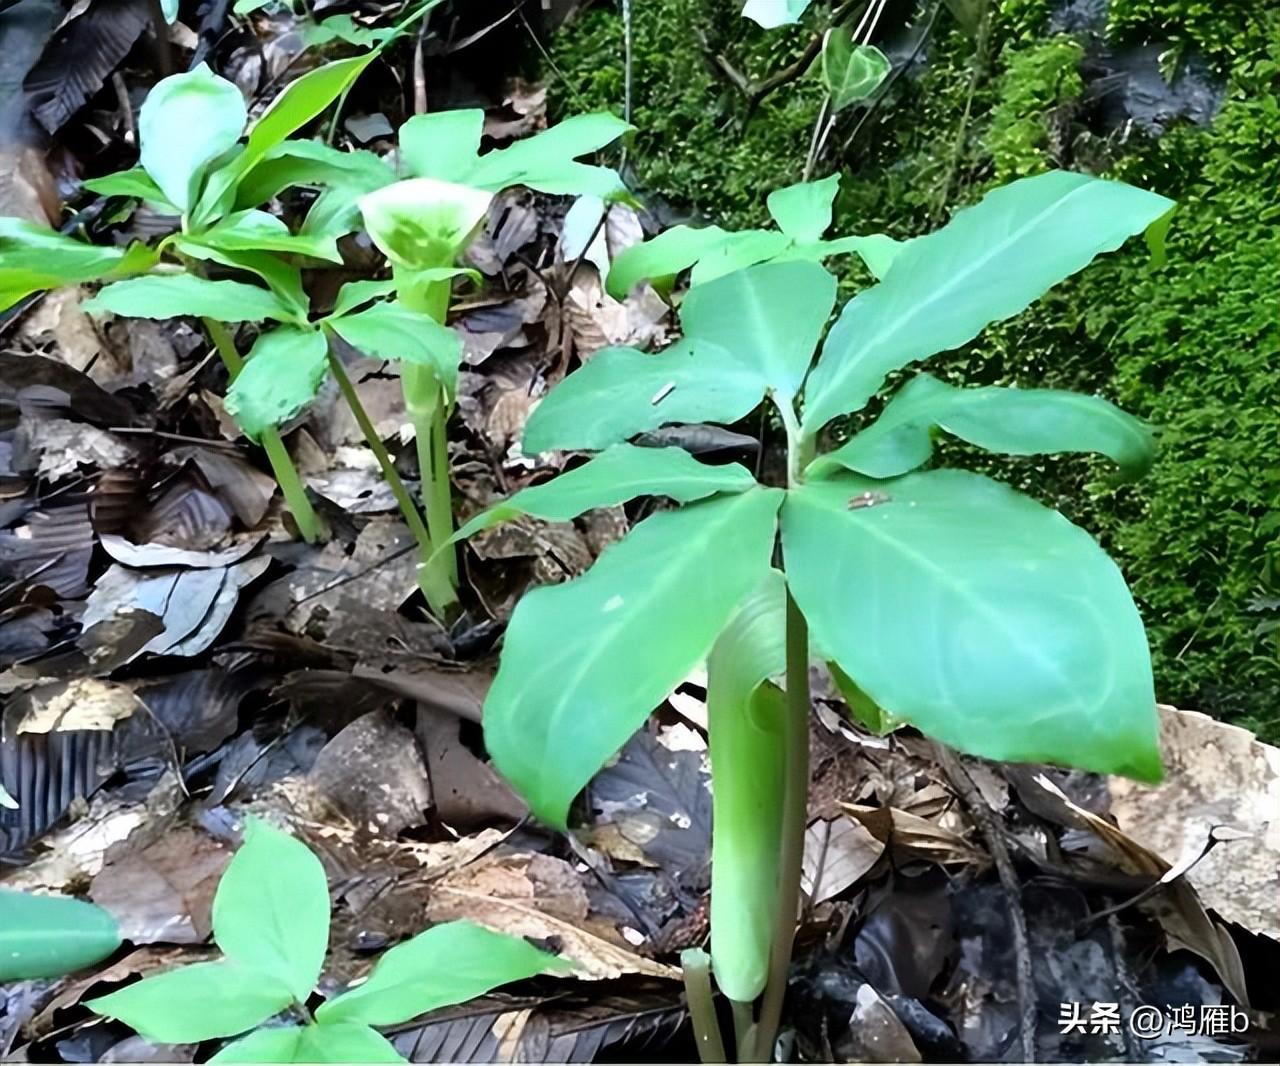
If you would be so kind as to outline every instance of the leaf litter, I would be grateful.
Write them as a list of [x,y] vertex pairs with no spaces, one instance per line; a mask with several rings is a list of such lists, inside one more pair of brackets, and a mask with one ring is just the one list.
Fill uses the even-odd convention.
[[[190,1061],[208,1048],[149,1048],[121,1027],[99,1025],[80,1003],[144,974],[205,957],[212,893],[248,813],[286,824],[322,857],[335,907],[328,973],[358,981],[377,952],[436,922],[465,918],[561,953],[574,971],[414,1020],[388,1035],[411,1061],[591,1061],[600,1056],[687,1060],[694,1054],[676,965],[679,950],[707,942],[711,789],[705,745],[705,676],[691,676],[585,791],[570,836],[543,832],[485,757],[478,724],[503,625],[525,588],[578,575],[653,505],[629,504],[558,525],[525,518],[479,536],[462,550],[469,612],[447,631],[422,609],[410,539],[371,452],[338,397],[326,395],[284,435],[334,536],[320,547],[296,542],[261,460],[221,409],[222,374],[197,332],[181,321],[91,320],[66,291],[29,299],[2,318],[0,459],[0,885],[89,897],[113,911],[128,945],[94,972],[0,988],[0,1052],[36,1061]],[[1243,731],[1190,712],[1162,708],[1168,780],[1156,790],[1071,772],[961,760],[972,790],[957,785],[930,744],[908,730],[877,737],[852,720],[824,681],[812,726],[813,767],[799,932],[785,1037],[795,1056],[827,1061],[1003,1060],[1016,1053],[1020,1006],[1009,907],[1024,911],[1031,944],[1037,1057],[1241,1060],[1250,1050],[1240,1038],[1177,1036],[1138,1046],[1124,1032],[1066,1036],[1056,1024],[1061,1003],[1237,1004],[1274,1036],[1280,856],[1280,753]],[[661,347],[677,330],[669,304],[647,285],[616,301],[601,282],[613,257],[646,235],[635,210],[509,190],[496,198],[468,257],[483,282],[461,286],[452,323],[465,350],[449,454],[461,521],[574,461],[520,452],[523,424],[548,389],[606,346]],[[388,13],[365,3],[351,25],[265,8],[227,22],[226,5],[186,11],[158,49],[144,4],[76,5],[61,25],[28,30],[8,61],[25,64],[27,114],[63,149],[45,158],[16,134],[0,145],[15,173],[0,188],[4,212],[45,222],[59,217],[57,189],[133,163],[135,107],[166,63],[207,60],[242,88],[255,111],[349,36],[388,26]],[[545,86],[473,76],[471,45],[529,46],[521,20],[475,13],[396,46],[375,90],[362,83],[330,134],[337,146],[379,149],[422,94],[433,110],[485,101],[485,135],[498,144],[545,127]],[[413,492],[418,471],[396,371],[362,357],[347,368],[385,446]],[[758,424],[657,430],[646,440],[754,462],[769,458]],[[145,208],[119,218],[72,191],[84,232],[104,244],[172,225]],[[370,250],[352,237],[342,269],[307,271],[317,293],[369,272]],[[1015,900],[1000,879],[981,822],[1004,839],[1020,877]],[[426,49],[440,70],[414,85],[414,49]]]

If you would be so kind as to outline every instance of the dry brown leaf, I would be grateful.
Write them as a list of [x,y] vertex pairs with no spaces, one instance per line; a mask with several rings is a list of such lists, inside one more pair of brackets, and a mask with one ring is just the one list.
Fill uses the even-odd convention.
[[608,923],[588,917],[585,893],[571,867],[559,860],[519,854],[489,858],[450,875],[432,886],[427,914],[433,922],[468,919],[500,933],[555,942],[563,956],[575,962],[577,976],[590,980],[613,979],[629,973],[679,980],[678,969],[639,956],[623,945]]
[[16,733],[48,733],[53,731],[96,730],[110,730],[120,721],[131,716],[140,705],[132,689],[124,685],[92,678],[78,678],[49,689],[35,689],[28,696],[29,708],[17,726]]
[[886,846],[859,823],[843,816],[831,820],[818,819],[809,826],[805,835],[801,887],[814,905],[832,898],[855,883],[873,867],[883,853]]
[[840,805],[876,838],[891,847],[900,858],[914,858],[943,864],[984,862],[984,856],[963,837],[927,819],[896,808],[885,808],[846,803]]
[[1122,831],[1170,864],[1203,845],[1214,830],[1224,826],[1237,831],[1234,838],[1215,845],[1184,874],[1205,905],[1253,932],[1280,939],[1280,749],[1263,743],[1246,730],[1213,719],[1203,714],[1161,707],[1161,746],[1167,770],[1164,784],[1152,788],[1121,778],[1110,779],[1111,811]]

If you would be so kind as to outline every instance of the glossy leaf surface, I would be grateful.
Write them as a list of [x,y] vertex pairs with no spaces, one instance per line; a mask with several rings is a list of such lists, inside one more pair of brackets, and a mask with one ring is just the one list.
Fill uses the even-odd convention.
[[330,905],[326,877],[319,859],[299,840],[261,820],[253,817],[246,819],[243,843],[222,876],[214,899],[212,917],[215,942],[232,962],[267,976],[286,989],[299,1001],[305,1002],[318,979],[327,949]]
[[920,374],[895,395],[876,422],[833,452],[818,458],[809,467],[810,476],[821,476],[841,467],[876,478],[894,477],[921,466],[932,454],[932,430],[935,426],[985,450],[1010,455],[1053,454],[1067,452],[1098,452],[1114,460],[1127,477],[1138,477],[1148,469],[1154,457],[1154,439],[1150,430],[1140,421],[1099,397],[1059,390],[1006,388],[993,386],[965,389],[953,387],[927,374]]
[[399,1024],[434,1009],[468,1001],[499,986],[569,966],[562,959],[537,949],[521,938],[500,934],[465,920],[438,925],[387,951],[377,962],[367,980],[317,1009],[316,1019],[323,1024],[353,1021],[382,1026]]
[[813,434],[835,415],[860,410],[881,385],[886,374],[909,363],[966,343],[990,323],[1019,313],[1050,287],[1083,268],[1097,255],[1115,249],[1163,215],[1172,204],[1167,198],[1121,183],[1063,171],[1053,171],[997,188],[976,205],[961,211],[942,229],[906,243],[882,282],[864,290],[846,304],[806,385],[805,431]]
[[226,392],[225,405],[247,436],[256,440],[264,430],[285,423],[313,400],[328,371],[328,341],[320,330],[281,327],[259,335],[244,367]]
[[205,962],[181,967],[143,979],[108,995],[86,1001],[86,1005],[95,1012],[124,1022],[148,1040],[159,1043],[185,1043],[236,1035],[257,1025],[285,1009],[294,1000],[288,989],[267,974],[228,962]]
[[116,921],[108,912],[91,903],[65,896],[35,894],[0,888],[0,982],[59,976],[92,964],[112,954],[120,945],[121,939]]
[[232,280],[209,280],[185,273],[142,277],[114,283],[104,288],[93,298],[83,303],[84,310],[93,312],[108,311],[125,317],[164,319],[185,316],[207,317],[227,322],[264,320],[289,321],[298,318],[298,311],[288,306],[268,289]]
[[725,624],[768,569],[781,493],[777,490],[755,489],[646,518],[622,541],[608,548],[586,575],[562,585],[534,589],[519,601],[508,628],[500,668],[486,699],[484,715],[485,743],[499,769],[520,791],[540,819],[564,827],[572,798],[700,659],[704,658]]
[[917,473],[887,483],[846,476],[807,484],[789,493],[781,519],[787,579],[819,645],[886,712],[959,749],[991,759],[1058,763],[1156,781],[1160,777],[1155,703],[1149,654],[1141,620],[1117,567],[1089,535],[1057,513],[991,479],[958,470]]

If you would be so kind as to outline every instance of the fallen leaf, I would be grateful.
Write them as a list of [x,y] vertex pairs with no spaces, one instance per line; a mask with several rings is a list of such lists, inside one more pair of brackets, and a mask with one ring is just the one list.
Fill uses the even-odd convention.
[[811,903],[816,904],[831,899],[855,883],[875,865],[886,846],[860,824],[846,817],[832,819],[817,819],[806,829],[801,886]]

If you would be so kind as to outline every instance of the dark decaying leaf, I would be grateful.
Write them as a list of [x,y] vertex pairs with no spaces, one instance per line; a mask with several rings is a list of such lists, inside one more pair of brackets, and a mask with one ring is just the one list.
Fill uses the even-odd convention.
[[24,525],[13,531],[0,534],[0,575],[46,585],[65,597],[76,598],[85,595],[88,570],[94,544],[94,535],[86,502],[77,501],[30,512]]
[[116,771],[113,733],[98,730],[11,735],[6,727],[0,738],[0,782],[18,804],[17,809],[0,808],[0,856],[14,857],[21,853],[28,843],[55,823],[76,799],[89,797]]
[[124,58],[152,19],[147,0],[96,0],[82,14],[63,25],[46,47],[39,61],[26,77],[25,88],[32,114],[49,133],[55,133],[102,85]]
[[391,1036],[397,1050],[414,1063],[553,1062],[592,1062],[606,1054],[614,1061],[659,1061],[659,1056],[676,1061],[692,1059],[693,1049],[676,1047],[673,1054],[662,1053],[681,1036],[688,1020],[687,1010],[667,993],[642,991],[584,998],[575,995],[550,1002],[490,996],[428,1015],[426,1020]]
[[0,355],[0,398],[11,402],[24,414],[51,414],[60,416],[69,413],[98,426],[122,426],[135,424],[137,419],[133,406],[126,400],[107,391],[82,372],[59,360],[42,356],[4,353]]

